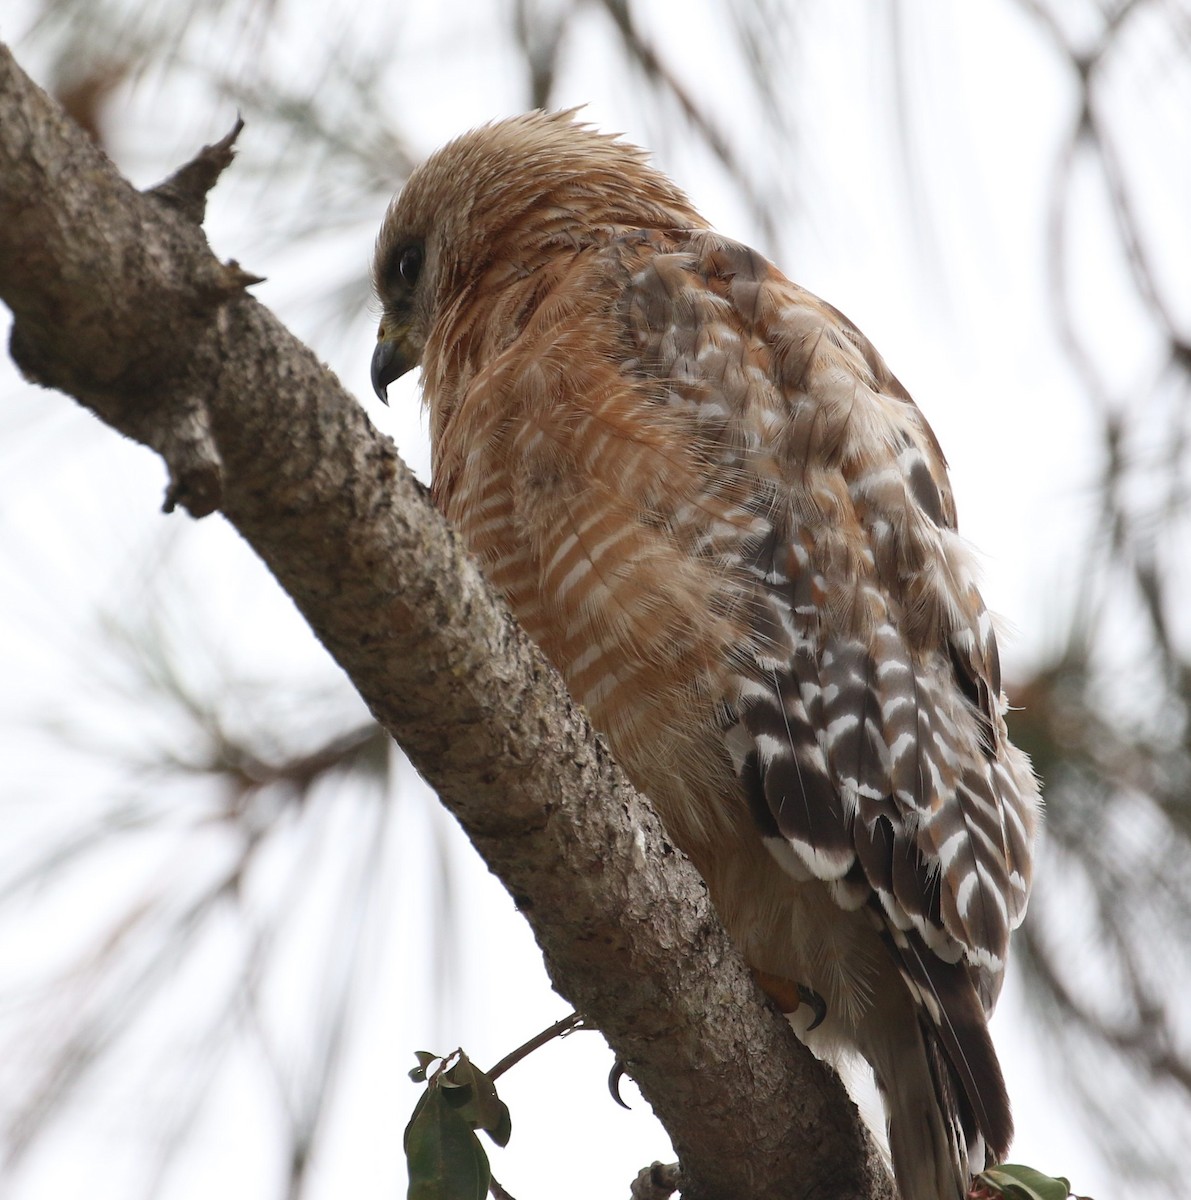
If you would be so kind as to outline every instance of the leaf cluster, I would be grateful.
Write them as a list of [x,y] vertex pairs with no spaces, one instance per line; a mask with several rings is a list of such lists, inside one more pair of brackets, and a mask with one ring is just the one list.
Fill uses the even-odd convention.
[[[1069,1180],[1062,1177],[1050,1177],[1033,1168],[1020,1164],[1002,1164],[982,1172],[977,1178],[969,1194],[972,1200],[1065,1200],[1071,1195]],[[1073,1200],[1091,1200],[1087,1197],[1077,1197]]]
[[408,1200],[482,1200],[488,1193],[492,1178],[487,1155],[476,1133],[482,1129],[498,1146],[506,1146],[511,1133],[511,1119],[508,1108],[498,1096],[492,1077],[475,1066],[460,1048],[445,1058],[424,1050],[416,1053],[419,1065],[409,1072],[411,1080],[427,1083],[406,1128],[403,1142],[409,1169]]

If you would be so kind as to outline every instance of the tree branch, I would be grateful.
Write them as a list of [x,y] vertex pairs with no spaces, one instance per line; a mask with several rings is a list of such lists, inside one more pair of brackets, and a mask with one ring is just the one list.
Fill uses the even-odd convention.
[[68,392],[115,429],[159,451],[172,473],[168,496],[198,515],[217,507],[259,554],[376,714],[452,811],[534,928],[555,986],[605,1035],[674,1139],[690,1200],[891,1197],[883,1166],[836,1077],[799,1045],[784,1021],[763,1000],[709,905],[703,882],[666,836],[647,802],[632,789],[540,653],[493,598],[476,568],[394,450],[329,371],[244,289],[248,276],[213,257],[200,227],[188,219],[202,204],[179,204],[160,190],[140,194],[0,47],[0,294],[14,312],[11,354],[30,379]]

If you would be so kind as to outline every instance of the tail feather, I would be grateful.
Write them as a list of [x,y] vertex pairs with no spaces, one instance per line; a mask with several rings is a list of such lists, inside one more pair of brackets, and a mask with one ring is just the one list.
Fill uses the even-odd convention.
[[890,970],[872,1014],[857,1029],[859,1048],[871,1064],[886,1107],[891,1156],[900,1200],[964,1200],[973,1174],[1004,1157],[1012,1138],[1012,1123],[1007,1093],[976,988],[964,963],[948,964],[930,954],[915,956],[911,945],[895,948],[896,971]]
[[[971,1146],[982,1140],[989,1161],[1002,1161],[1014,1137],[1009,1100],[1000,1065],[988,1031],[987,1016],[970,970],[963,962],[949,963],[923,950],[913,935],[894,945],[895,957],[905,982],[919,1009],[925,1047],[935,1065],[933,1070],[961,1121],[966,1140]],[[985,1167],[985,1154],[973,1158],[977,1172]]]
[[894,1174],[900,1200],[964,1200],[972,1172],[968,1143],[955,1108],[948,1108],[939,1087],[947,1088],[946,1074],[941,1077],[933,1070],[934,1064],[919,1030],[917,1052],[907,1053],[904,1047],[899,1064],[887,1071],[874,1063],[874,1074],[886,1107],[888,1136]]

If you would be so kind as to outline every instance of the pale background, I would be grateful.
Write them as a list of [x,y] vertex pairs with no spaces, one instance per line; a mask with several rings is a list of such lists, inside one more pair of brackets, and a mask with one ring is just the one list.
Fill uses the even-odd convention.
[[[261,566],[223,523],[159,515],[164,470],[153,454],[120,440],[66,397],[23,386],[9,363],[0,366],[0,784],[0,1108],[9,1154],[3,1189],[14,1197],[403,1196],[402,1129],[418,1093],[405,1076],[415,1050],[463,1048],[484,1066],[569,1010],[550,990],[528,932],[505,894],[408,766],[375,753],[304,790],[285,780],[254,791],[228,764],[230,746],[280,765],[367,721],[362,706]],[[1074,612],[1109,583],[1087,574],[1103,460],[1095,408],[1057,333],[1046,270],[1054,244],[1047,214],[1058,156],[1080,99],[1077,82],[1033,5],[1006,1],[741,5],[770,20],[774,120],[724,4],[653,2],[631,6],[641,34],[723,130],[762,203],[753,205],[680,113],[626,65],[602,4],[588,4],[569,31],[551,101],[646,146],[722,231],[757,245],[794,278],[841,308],[869,335],[929,417],[950,460],[963,533],[984,553],[986,602],[1005,618],[1006,676],[1022,682],[1059,651]],[[107,150],[138,187],[153,184],[244,114],[238,159],[211,201],[207,227],[214,250],[269,278],[253,291],[318,351],[423,478],[429,459],[414,380],[401,381],[381,408],[367,384],[374,320],[364,289],[372,238],[406,154],[415,161],[457,131],[529,105],[524,60],[510,31],[517,9],[541,30],[570,5],[362,3],[335,18],[312,0],[202,5],[181,33],[170,4],[5,2],[0,33],[39,82],[62,86],[62,49],[81,30],[93,64],[136,60],[99,110]],[[539,1052],[500,1083],[515,1124],[509,1148],[490,1152],[495,1174],[518,1198],[624,1196],[635,1172],[670,1148],[629,1082],[630,1114],[614,1107],[603,1085],[612,1057],[598,1034],[582,1033]],[[1188,319],[1191,76],[1180,6],[1152,4],[1113,106],[1173,305]],[[1081,1107],[1019,975],[1012,974],[993,1026],[1018,1116],[1014,1158],[1070,1177],[1078,1193],[1150,1195],[1106,1155],[1102,1128]],[[1102,186],[1085,171],[1067,225],[1073,314],[1108,394],[1151,403],[1163,346],[1133,293]],[[1101,670],[1121,670],[1118,707],[1150,703],[1149,673],[1131,669],[1144,637],[1124,600],[1103,618]],[[1074,920],[1058,953],[1091,994],[1111,989],[1089,952],[1095,936]],[[1076,42],[1103,27],[1097,4],[1053,5]],[[1187,1096],[1176,1088],[1152,1135],[1169,1149],[1186,1122]],[[1092,903],[1085,882],[1055,865],[1050,888],[1074,912]],[[1128,1072],[1090,1055],[1065,1067],[1124,1090]],[[355,138],[373,148],[373,157],[311,149]],[[1171,981],[1186,964],[1184,935],[1170,931]],[[1185,1037],[1185,1004],[1166,1014]],[[243,859],[237,890],[218,884]]]

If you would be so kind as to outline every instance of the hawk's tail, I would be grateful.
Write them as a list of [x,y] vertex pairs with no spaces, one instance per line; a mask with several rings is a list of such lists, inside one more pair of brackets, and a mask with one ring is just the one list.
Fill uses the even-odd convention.
[[968,1193],[971,1176],[1004,1157],[1012,1137],[1012,1120],[1000,1066],[988,1032],[984,1010],[964,966],[935,962],[925,996],[916,980],[903,976],[904,1002],[895,1006],[879,1005],[879,1018],[863,1021],[858,1031],[861,1050],[871,1064],[886,1107],[891,1155],[900,1200],[962,1200]]

